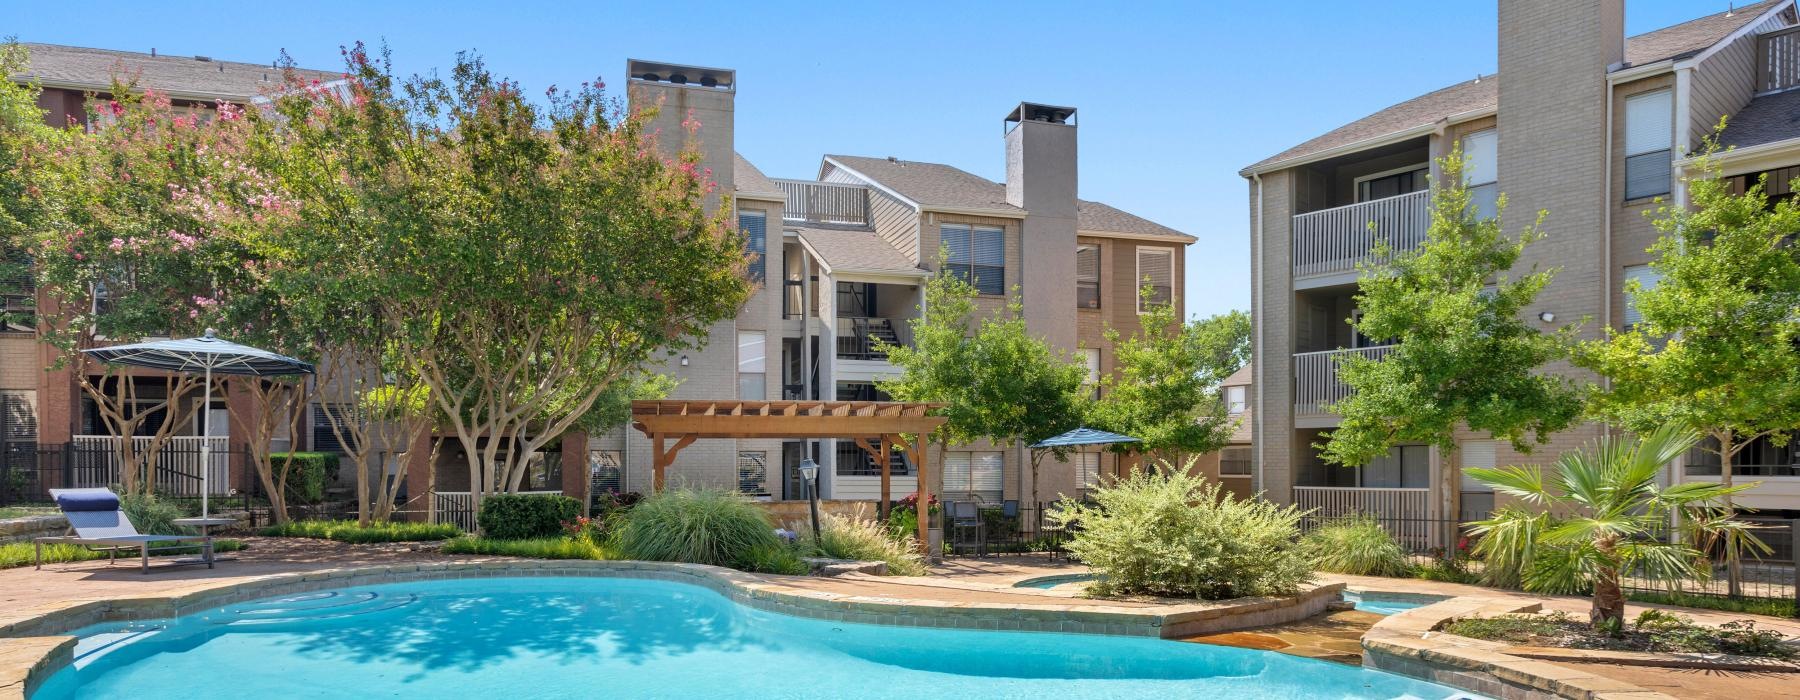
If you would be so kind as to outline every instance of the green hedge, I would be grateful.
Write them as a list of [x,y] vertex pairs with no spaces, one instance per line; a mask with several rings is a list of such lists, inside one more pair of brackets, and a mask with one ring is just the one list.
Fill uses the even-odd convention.
[[309,452],[271,453],[271,462],[276,474],[280,473],[286,460],[291,456],[292,462],[288,465],[286,494],[289,504],[313,504],[323,501],[326,482],[335,478],[339,465],[340,456],[334,453]]
[[581,502],[565,496],[542,494],[496,494],[484,497],[477,515],[477,523],[484,537],[496,539],[526,539],[552,537],[562,534],[562,523],[573,520],[582,514]]
[[363,528],[354,520],[331,521],[321,520],[306,520],[271,526],[262,529],[259,534],[264,536],[326,539],[355,544],[446,540],[457,536],[462,533],[455,525],[414,522],[373,522]]

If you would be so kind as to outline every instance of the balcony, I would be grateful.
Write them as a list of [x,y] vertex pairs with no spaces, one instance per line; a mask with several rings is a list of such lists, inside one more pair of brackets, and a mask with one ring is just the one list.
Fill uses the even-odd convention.
[[1338,363],[1342,357],[1353,354],[1378,360],[1389,354],[1395,346],[1389,345],[1364,348],[1298,353],[1294,356],[1295,396],[1295,413],[1297,418],[1310,417],[1319,418],[1332,416],[1327,407],[1349,396],[1353,390],[1338,378]]
[[800,180],[779,179],[774,181],[787,198],[784,214],[784,222],[799,225],[866,227],[870,225],[868,189],[863,186]]
[[1777,92],[1800,86],[1800,26],[1781,29],[1757,36],[1757,46],[1755,90],[1758,94]]
[[1441,523],[1434,522],[1430,514],[1430,488],[1382,488],[1295,486],[1293,490],[1295,506],[1314,511],[1305,524],[1310,526],[1351,515],[1373,517],[1392,535],[1411,551],[1419,551],[1441,545]]
[[1293,277],[1298,278],[1354,273],[1359,262],[1376,261],[1372,254],[1377,240],[1384,238],[1395,251],[1411,250],[1424,242],[1430,221],[1429,206],[1431,194],[1428,189],[1395,196],[1299,214],[1293,217]]

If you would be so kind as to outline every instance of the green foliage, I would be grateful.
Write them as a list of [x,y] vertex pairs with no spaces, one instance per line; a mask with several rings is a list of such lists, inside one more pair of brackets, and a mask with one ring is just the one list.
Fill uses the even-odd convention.
[[[1114,451],[1146,452],[1168,456],[1200,454],[1217,450],[1226,443],[1235,426],[1219,395],[1218,384],[1246,363],[1251,349],[1249,314],[1236,311],[1184,324],[1178,319],[1173,305],[1151,305],[1148,312],[1139,316],[1140,330],[1128,337],[1109,325],[1104,334],[1113,349],[1115,371],[1101,379],[1102,394],[1090,413],[1090,424],[1097,428],[1138,438],[1142,441],[1111,446]],[[1142,292],[1148,300],[1148,286]]]
[[779,559],[772,550],[785,546],[774,533],[774,524],[763,509],[736,492],[710,489],[669,489],[645,498],[630,510],[614,535],[614,547],[623,558],[635,560],[685,562],[758,571]]
[[373,522],[364,527],[353,520],[335,521],[309,520],[305,521],[293,521],[264,528],[259,532],[262,536],[325,539],[355,544],[391,542],[438,541],[457,537],[461,532],[455,525],[436,523],[410,522]]
[[1351,575],[1406,576],[1414,572],[1414,568],[1403,548],[1374,518],[1353,516],[1333,520],[1307,533],[1302,541],[1303,550],[1314,566],[1320,570]]
[[564,496],[547,494],[493,494],[483,497],[477,516],[477,525],[485,538],[504,540],[509,539],[531,539],[551,537],[562,532],[563,524],[582,515],[582,506],[578,500]]
[[287,476],[287,503],[320,503],[324,497],[326,483],[336,478],[341,456],[335,453],[313,452],[290,452],[286,453],[271,453],[270,458],[278,474],[285,467]]
[[1584,625],[1561,611],[1544,614],[1515,614],[1484,618],[1463,618],[1449,623],[1444,631],[1460,636],[1518,644],[1647,652],[1671,652],[1719,654],[1790,659],[1796,653],[1779,631],[1757,629],[1754,620],[1743,620],[1724,623],[1716,627],[1698,625],[1686,617],[1658,610],[1645,610],[1628,629],[1622,619],[1613,619],[1603,628]]
[[185,535],[194,534],[190,529],[176,525],[173,521],[187,516],[182,507],[174,502],[146,494],[128,494],[120,497],[120,508],[140,533],[152,535]]
[[826,513],[821,516],[820,539],[814,540],[808,535],[805,547],[817,556],[855,561],[882,561],[886,563],[888,574],[898,576],[921,576],[927,573],[915,539],[904,535],[897,536],[886,527],[872,519],[859,516],[848,516]]
[[751,547],[741,558],[738,568],[742,570],[769,574],[788,575],[805,575],[811,572],[811,566],[803,560],[796,549],[784,543],[770,545],[765,543]]
[[1434,558],[1413,570],[1413,576],[1419,579],[1464,584],[1474,584],[1481,578],[1468,569],[1468,560],[1462,556],[1444,558]]
[[1795,601],[1790,598],[1738,598],[1673,591],[1663,592],[1648,592],[1634,591],[1627,594],[1632,602],[1717,610],[1789,618],[1796,617]]
[[613,558],[606,549],[589,541],[564,537],[545,537],[525,539],[498,539],[490,537],[462,536],[447,540],[441,551],[447,554],[458,554],[504,556],[538,559],[573,559],[604,560]]
[[1554,270],[1532,270],[1521,275],[1512,271],[1526,246],[1544,236],[1535,223],[1513,240],[1502,231],[1499,217],[1479,219],[1461,177],[1463,162],[1459,151],[1440,160],[1443,175],[1432,195],[1431,221],[1425,241],[1417,250],[1392,253],[1384,240],[1375,257],[1388,261],[1360,265],[1356,304],[1363,314],[1350,321],[1358,333],[1369,338],[1390,339],[1396,346],[1380,361],[1350,353],[1339,362],[1338,376],[1355,391],[1330,407],[1343,418],[1321,449],[1328,463],[1361,466],[1403,443],[1428,443],[1454,451],[1453,433],[1462,425],[1509,441],[1522,452],[1573,424],[1581,413],[1581,396],[1571,380],[1538,371],[1543,365],[1566,356],[1574,328],[1544,334],[1523,314],[1553,277]]
[[[62,563],[106,559],[109,555],[103,551],[96,551],[83,546],[64,544],[46,544],[43,548],[43,562],[48,563]],[[34,565],[35,560],[34,542],[13,542],[0,544],[0,569]],[[166,543],[151,546],[151,557],[195,554],[201,550],[200,545],[192,543]],[[214,544],[215,553],[238,552],[246,547],[241,541],[230,539],[215,539]],[[118,553],[121,558],[136,556],[136,550]]]
[[[1663,487],[1656,482],[1667,464],[1693,447],[1699,436],[1676,425],[1668,425],[1638,439],[1605,438],[1590,448],[1562,454],[1548,477],[1541,469],[1518,467],[1465,469],[1466,475],[1544,511],[1532,512],[1519,508],[1501,508],[1491,519],[1470,524],[1469,532],[1479,538],[1474,552],[1505,571],[1515,571],[1525,590],[1548,593],[1594,592],[1593,625],[1616,624],[1623,618],[1624,597],[1619,580],[1623,570],[1653,581],[1681,581],[1708,576],[1701,552],[1686,544],[1661,541],[1658,536],[1677,512],[1687,532],[1683,542],[1730,531],[1744,533],[1744,524],[1719,505],[1723,498],[1744,488],[1705,482],[1692,482]],[[1749,541],[1768,548],[1745,533]]]
[[1144,470],[1102,486],[1091,495],[1096,506],[1064,499],[1051,514],[1052,522],[1077,528],[1067,550],[1103,577],[1090,590],[1098,594],[1131,593],[1210,599],[1292,594],[1311,577],[1311,567],[1297,543],[1303,511],[1257,499],[1230,499],[1219,485],[1190,474],[1191,463],[1180,469],[1165,462],[1161,470]]

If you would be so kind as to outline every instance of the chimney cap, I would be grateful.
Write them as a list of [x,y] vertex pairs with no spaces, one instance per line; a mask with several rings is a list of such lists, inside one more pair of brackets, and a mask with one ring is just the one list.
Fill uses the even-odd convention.
[[1004,122],[1006,131],[1012,130],[1016,125],[1027,121],[1075,126],[1076,108],[1026,102],[1022,102],[1009,113]]
[[[677,87],[735,92],[735,71],[730,69],[714,68],[628,58],[626,72],[630,83],[655,83]],[[680,82],[674,81],[675,76],[681,78]]]

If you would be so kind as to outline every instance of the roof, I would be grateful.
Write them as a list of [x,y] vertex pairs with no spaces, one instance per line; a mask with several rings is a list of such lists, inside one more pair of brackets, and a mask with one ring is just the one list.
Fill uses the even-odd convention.
[[924,274],[923,270],[890,244],[871,231],[821,228],[799,228],[797,232],[802,241],[821,258],[826,266],[835,272],[852,271],[897,274]]
[[[1459,115],[1493,110],[1497,107],[1499,75],[1488,75],[1448,87],[1393,105],[1257,162],[1240,171],[1241,176],[1264,170],[1268,165],[1322,154],[1332,150],[1434,124],[1440,120]],[[1721,12],[1626,39],[1625,54],[1627,66],[1638,66],[1688,58],[1701,52],[1788,0],[1766,0],[1729,12]]]
[[734,152],[733,182],[735,190],[742,193],[750,193],[782,197],[785,201],[785,196],[775,182],[768,177],[742,155]]
[[1756,97],[1746,106],[1728,119],[1726,128],[1719,139],[1722,146],[1742,148],[1776,142],[1800,137],[1800,89]]
[[[33,81],[48,87],[103,91],[111,89],[114,76],[129,81],[135,78],[138,87],[152,89],[181,97],[192,97],[247,100],[281,84],[283,72],[271,63],[245,63],[190,56],[152,55],[145,53],[33,43],[24,43],[30,57],[25,71],[10,78],[21,81]],[[296,69],[304,77],[322,80],[340,79],[344,72]]]
[[1094,445],[1141,442],[1138,438],[1085,427],[1081,427],[1031,445],[1032,448],[1066,447],[1088,445]]
[[[1025,211],[1006,202],[1005,185],[948,165],[896,159],[838,155],[826,155],[826,159],[848,168],[924,207],[937,207],[993,210],[996,215],[1024,216]],[[1126,234],[1192,240],[1188,234],[1096,201],[1078,200],[1078,229],[1085,232]]]
[[1246,364],[1221,382],[1219,386],[1246,386],[1253,383],[1253,362]]

